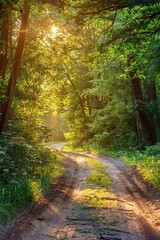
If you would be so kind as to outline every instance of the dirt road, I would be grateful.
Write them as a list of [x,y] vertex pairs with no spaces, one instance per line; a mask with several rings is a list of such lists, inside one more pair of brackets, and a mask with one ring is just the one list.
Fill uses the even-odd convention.
[[[88,164],[86,159],[84,156],[76,155],[73,153],[62,153],[65,155],[66,173],[46,194],[40,206],[33,206],[24,212],[3,235],[0,239],[7,240],[61,240],[65,239],[86,240],[102,239],[113,240],[160,240],[160,197],[153,191],[149,190],[135,171],[125,167],[123,163],[120,160],[108,158],[101,156],[96,156],[97,159],[105,166],[107,171],[111,177],[113,183],[111,191],[114,193],[114,197],[103,195],[103,198],[117,203],[116,208],[105,207],[97,208],[86,204],[82,198],[81,193],[88,188],[87,178],[93,170]],[[88,156],[96,158],[92,154]]]

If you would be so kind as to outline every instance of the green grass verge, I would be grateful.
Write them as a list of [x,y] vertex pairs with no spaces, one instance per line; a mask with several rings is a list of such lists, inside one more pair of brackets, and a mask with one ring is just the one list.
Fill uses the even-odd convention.
[[[39,151],[36,152],[37,156],[38,157],[34,160],[34,164],[25,166],[26,170],[19,167],[19,169],[15,168],[11,168],[8,164],[8,168],[2,168],[0,176],[0,230],[2,230],[8,221],[20,211],[25,207],[32,203],[37,202],[42,195],[44,190],[46,190],[49,186],[52,183],[60,176],[64,173],[63,163],[61,159],[57,154],[56,151],[51,150],[41,147],[41,153],[39,157]],[[17,153],[16,161],[14,159],[14,164],[22,155]],[[21,159],[21,161],[28,161],[25,159]],[[6,160],[4,158],[3,162]],[[33,169],[30,168],[33,166]],[[34,169],[34,172],[31,171]],[[21,169],[23,170],[21,173]],[[41,159],[41,161],[38,160]],[[19,164],[20,167],[20,161]]]
[[129,166],[136,166],[138,170],[141,174],[143,176],[144,180],[151,183],[158,189],[160,189],[160,144],[159,144],[152,146],[148,147],[143,151],[139,151],[134,149],[128,150],[114,150],[106,149],[99,147],[96,146],[92,147],[88,147],[88,146],[84,149],[88,148],[88,151],[99,154],[103,154],[103,155],[112,157],[116,157],[122,160]]
[[[156,188],[160,190],[160,143],[157,144],[149,147],[144,148],[146,149],[142,151],[135,150],[137,149],[117,150],[109,149],[100,147],[100,146],[95,145],[89,146],[91,145],[84,146],[84,148],[77,148],[74,150],[79,151],[87,151],[96,154],[101,154],[115,158],[116,157],[124,161],[126,165],[131,166],[136,166],[139,172],[140,172],[144,179],[146,181],[153,184]],[[65,149],[73,149],[69,146],[65,146]]]
[[160,189],[160,156],[155,156],[146,154],[144,151],[144,153],[138,152],[140,151],[129,152],[125,151],[127,152],[120,152],[119,155],[120,159],[124,160],[124,162],[128,165],[132,166],[136,166],[139,171],[143,177],[145,181],[152,183],[156,188]]

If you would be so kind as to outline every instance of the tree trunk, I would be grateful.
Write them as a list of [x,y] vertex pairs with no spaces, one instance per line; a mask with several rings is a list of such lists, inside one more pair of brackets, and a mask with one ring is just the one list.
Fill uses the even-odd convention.
[[146,97],[147,103],[149,103],[153,104],[153,108],[152,110],[150,109],[149,113],[149,117],[153,131],[155,140],[157,142],[159,139],[159,132],[156,130],[160,129],[160,118],[158,105],[157,101],[157,97],[156,90],[155,81],[151,80],[153,81],[147,85],[146,88]]
[[137,145],[140,147],[142,143],[142,138],[140,132],[139,124],[139,120],[138,116],[133,116],[133,123],[134,127],[137,140]]
[[9,116],[11,109],[11,105],[12,103],[14,90],[15,86],[18,76],[20,69],[21,61],[24,48],[26,35],[28,24],[29,13],[30,7],[27,0],[24,0],[23,12],[22,13],[22,18],[19,35],[17,45],[15,54],[12,66],[10,77],[8,83],[6,94],[6,98],[7,98],[6,102],[2,105],[2,109],[0,123],[0,133],[4,131],[5,131]]
[[90,102],[90,99],[87,95],[87,99],[88,111],[90,117],[92,113],[92,110]]
[[5,75],[7,67],[8,46],[9,32],[9,19],[8,4],[6,7],[2,6],[1,13],[2,14],[1,19],[1,26],[0,24],[1,29],[0,44],[0,76],[3,80],[5,79]]
[[[154,136],[153,131],[152,133],[152,128],[147,118],[144,107],[144,104],[143,105],[143,106],[137,108],[139,116],[142,129],[145,141],[147,145],[153,145],[155,143]],[[130,74],[131,81],[134,97],[136,102],[139,103],[144,103],[144,102],[143,96],[140,84],[140,80],[136,75],[136,73],[132,70],[131,69]],[[128,64],[129,68],[131,66],[131,62],[130,62],[133,57],[130,57],[128,60]]]
[[83,100],[78,92],[76,87],[69,74],[66,66],[65,65],[66,74],[69,81],[72,86],[73,89],[75,94],[77,97],[78,98],[81,111],[83,119],[83,123],[85,127],[87,122],[87,117],[85,112],[85,108]]

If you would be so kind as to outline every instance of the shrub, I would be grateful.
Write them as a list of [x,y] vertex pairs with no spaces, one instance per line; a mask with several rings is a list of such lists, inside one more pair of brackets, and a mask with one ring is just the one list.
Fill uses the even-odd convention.
[[[19,142],[9,142],[7,146],[0,150],[0,177],[6,181],[10,181],[10,178],[11,180],[13,176],[19,175],[23,176],[29,174],[43,174],[45,173],[47,168],[51,170],[53,166],[53,161],[57,159],[57,152],[46,147],[42,145],[36,146],[32,146],[25,143]],[[46,166],[46,168],[43,167]]]
[[38,200],[44,190],[59,176],[64,172],[64,168],[62,166],[62,160],[58,157],[56,149],[55,151],[42,145],[29,145],[21,139],[18,141],[13,141],[13,138],[12,141],[2,141],[0,148],[0,197],[0,230],[8,220],[14,214],[22,208],[27,205]]

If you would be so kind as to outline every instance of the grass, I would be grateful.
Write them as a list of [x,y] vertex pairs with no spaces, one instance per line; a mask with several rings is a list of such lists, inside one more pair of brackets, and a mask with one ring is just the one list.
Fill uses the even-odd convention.
[[[82,221],[89,222],[94,222],[94,227],[88,229],[83,226],[78,227],[76,231],[82,234],[83,233],[85,234],[89,232],[98,233],[101,231],[108,230],[110,223],[114,222],[118,222],[118,217],[116,209],[118,205],[118,202],[115,195],[112,190],[112,183],[109,175],[107,174],[105,166],[97,160],[95,158],[89,157],[87,155],[74,152],[75,155],[79,157],[83,157],[88,164],[89,165],[90,173],[85,180],[85,184],[83,188],[80,192],[79,198],[80,208],[76,214],[76,218]],[[85,236],[84,239],[88,239]]]
[[82,208],[92,207],[100,209],[103,208],[116,208],[117,206],[117,202],[118,201],[114,200],[115,196],[112,191],[111,182],[111,180],[109,176],[106,171],[106,168],[97,160],[93,158],[87,157],[83,154],[82,153],[83,158],[84,156],[92,170],[90,175],[87,178],[87,187],[83,190],[81,191],[80,198],[84,203]]
[[84,190],[83,190],[81,194],[81,200],[85,202],[85,206],[84,204],[83,208],[91,207],[89,206],[94,207],[98,209],[105,208],[107,208],[112,209],[117,207],[117,201],[112,199],[115,197],[113,193],[109,192],[104,188],[100,189],[96,189],[88,188]]
[[92,184],[98,187],[105,187],[110,188],[111,186],[111,180],[109,176],[106,172],[106,168],[104,167],[102,163],[101,163],[97,160],[93,158],[88,158],[88,157],[86,158],[88,163],[92,168],[93,169],[92,173],[88,178],[88,182],[89,180],[90,186]]
[[[42,195],[44,190],[48,188],[50,184],[54,182],[58,177],[64,173],[63,162],[56,153],[52,151],[50,155],[48,150],[43,152],[41,148],[43,159],[41,164],[38,160],[34,164],[34,172],[29,171],[28,173],[26,170],[25,174],[21,173],[20,172],[21,169],[19,169],[19,174],[16,172],[12,173],[4,172],[0,175],[0,230],[2,230],[7,222],[20,211],[25,207],[30,204],[38,201]],[[17,170],[15,167],[15,172]],[[50,159],[47,158],[50,157]],[[18,155],[17,158],[18,160]]]
[[[83,147],[85,148],[77,148],[74,150],[79,151],[86,151],[95,154],[101,154],[115,158],[116,157],[124,161],[126,165],[131,166],[136,166],[138,170],[141,174],[145,181],[146,181],[152,184],[158,189],[160,190],[160,143],[156,143],[158,144],[148,147],[147,147],[142,151],[134,149],[126,149],[120,150],[103,148],[99,146],[95,145],[92,146],[88,145]],[[69,150],[73,149],[71,147],[66,145],[64,148],[66,149],[64,150]]]
[[107,174],[106,169],[103,164],[98,161],[97,159],[89,157],[83,153],[77,152],[78,151],[82,151],[82,149],[76,149],[76,153],[74,148],[68,147],[65,146],[64,150],[72,151],[77,156],[84,157],[91,169],[91,174],[87,177],[86,182],[87,180],[86,188],[80,192],[80,199],[83,203],[82,209],[86,209],[92,207],[99,209],[106,208],[112,209],[117,207],[117,200],[115,199],[115,195],[112,191],[112,184],[110,176]]
[[[74,151],[79,152],[87,150],[88,149],[84,147],[86,146],[82,147],[76,147],[76,148],[68,144],[65,144],[62,148],[63,151]],[[76,152],[76,154],[77,154],[77,153]],[[81,154],[80,153],[80,155],[81,155]]]
[[144,153],[142,153],[138,151],[135,151],[131,153],[129,152],[124,152],[124,153],[120,155],[120,158],[125,161],[126,164],[132,166],[136,166],[139,171],[143,177],[145,181],[146,181],[153,184],[156,188],[160,189],[160,156],[147,155],[144,151]]
[[126,165],[131,166],[136,166],[139,172],[140,172],[144,179],[146,181],[153,184],[156,188],[160,190],[160,144],[159,144],[152,146],[148,147],[147,146],[145,150],[141,151],[135,149],[125,150],[117,150],[105,149],[100,147],[88,148],[88,151],[99,154],[103,154],[103,155],[112,157],[116,157],[124,161]]

